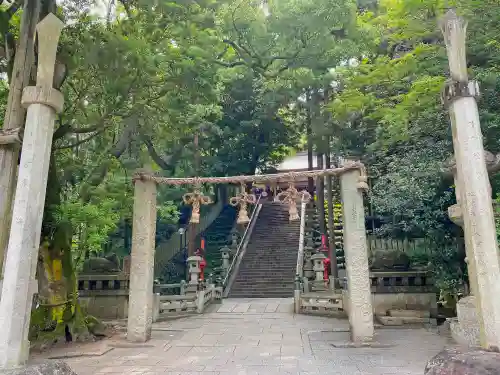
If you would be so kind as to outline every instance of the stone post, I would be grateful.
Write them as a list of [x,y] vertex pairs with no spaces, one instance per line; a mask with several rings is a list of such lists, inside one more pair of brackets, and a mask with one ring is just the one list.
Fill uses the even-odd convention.
[[197,313],[199,314],[203,313],[205,301],[205,291],[203,290],[201,290],[197,292],[197,297],[196,301]]
[[2,331],[0,342],[0,368],[8,368],[22,365],[26,363],[29,345],[28,332],[34,289],[36,264],[40,239],[54,124],[56,114],[62,110],[64,100],[63,95],[52,87],[57,47],[63,24],[56,16],[50,14],[37,25],[39,49],[36,86],[28,86],[23,90],[22,103],[27,109],[26,124],[17,184],[13,208],[12,221],[5,262],[5,271],[2,288],[2,297],[0,303],[0,324]]
[[359,187],[360,178],[360,174],[359,170],[352,170],[340,175],[342,207],[343,211],[345,264],[347,276],[347,282],[349,301],[349,320],[351,332],[351,338],[353,342],[372,341],[374,332],[371,289],[370,284],[365,222],[365,217],[362,191]]
[[152,315],[152,322],[154,323],[158,321],[161,307],[161,304],[160,293],[153,293]]
[[150,339],[152,326],[154,267],[156,220],[157,209],[156,206],[156,182],[141,179],[135,181],[133,214],[132,241],[130,276],[129,308],[128,313],[127,336],[127,340],[133,342],[145,342]]
[[304,265],[303,269],[304,277],[309,279],[313,277],[314,275],[312,256],[314,250],[313,245],[312,233],[307,233],[306,236],[304,251]]
[[478,94],[478,86],[476,82],[469,82],[467,71],[465,45],[467,23],[451,9],[440,22],[446,45],[448,55],[451,79],[447,83],[443,91],[443,102],[449,108],[452,130],[457,176],[460,187],[460,204],[463,217],[465,241],[470,245],[471,253],[476,270],[477,288],[476,305],[480,328],[485,333],[481,337],[481,345],[485,348],[500,348],[500,299],[493,297],[500,295],[500,266],[492,202],[489,189],[488,173],[485,161],[485,155],[477,105],[475,98]]
[[238,244],[238,232],[236,231],[232,231],[231,234],[231,249],[233,253],[233,255],[235,255],[237,250]]
[[221,253],[222,261],[222,266],[223,276],[226,277],[230,266],[230,256],[231,250],[226,246],[220,249]]
[[181,280],[180,283],[180,295],[185,295],[186,291],[186,282],[185,280]]

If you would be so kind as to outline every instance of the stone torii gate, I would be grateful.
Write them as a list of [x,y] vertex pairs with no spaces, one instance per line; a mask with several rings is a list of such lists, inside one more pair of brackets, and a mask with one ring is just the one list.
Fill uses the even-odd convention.
[[[364,164],[348,160],[343,166],[331,169],[263,175],[220,177],[167,178],[158,176],[146,170],[138,170],[133,179],[135,183],[130,288],[127,333],[127,340],[134,342],[147,342],[151,336],[153,313],[153,282],[156,220],[156,184],[181,185],[193,185],[196,194],[188,193],[193,209],[193,217],[198,217],[200,204],[208,201],[199,188],[203,183],[220,184],[227,183],[241,185],[247,183],[272,183],[285,182],[289,183],[289,189],[280,194],[280,199],[289,205],[290,220],[298,219],[296,202],[306,197],[295,189],[293,182],[304,177],[316,178],[326,176],[340,176],[344,215],[344,238],[348,284],[351,337],[354,342],[362,342],[371,341],[374,334],[372,305],[369,274],[365,222],[364,218],[363,191],[368,188]],[[239,218],[246,218],[246,204],[256,201],[248,195],[244,201],[239,195],[232,200],[240,206]]]

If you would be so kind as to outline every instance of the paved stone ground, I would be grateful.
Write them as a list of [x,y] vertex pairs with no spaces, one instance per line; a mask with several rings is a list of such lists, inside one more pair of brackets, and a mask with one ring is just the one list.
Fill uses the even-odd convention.
[[375,348],[347,348],[342,345],[348,338],[348,324],[346,320],[296,315],[292,313],[292,301],[288,299],[229,299],[216,306],[213,313],[155,324],[150,346],[138,348],[117,348],[101,356],[73,358],[66,360],[79,375],[121,374],[126,375],[185,375],[192,374],[221,375],[281,374],[362,375],[389,375],[393,374],[422,375],[426,361],[446,346],[446,339],[424,329],[379,329],[375,338],[380,345]]

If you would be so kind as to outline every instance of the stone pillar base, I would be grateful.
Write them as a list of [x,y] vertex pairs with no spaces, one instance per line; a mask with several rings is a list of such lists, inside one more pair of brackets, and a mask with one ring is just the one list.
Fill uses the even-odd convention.
[[469,296],[461,299],[457,304],[457,318],[450,320],[450,327],[452,338],[459,344],[474,347],[480,346],[480,327],[476,309],[476,300],[475,296]]

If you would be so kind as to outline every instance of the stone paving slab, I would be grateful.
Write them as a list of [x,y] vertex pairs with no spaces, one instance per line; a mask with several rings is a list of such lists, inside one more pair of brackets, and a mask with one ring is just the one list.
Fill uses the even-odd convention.
[[290,299],[227,299],[211,313],[155,324],[149,347],[116,347],[110,352],[98,357],[71,358],[66,361],[80,375],[189,375],[193,374],[216,375],[269,375],[273,374],[308,375],[422,375],[426,362],[446,345],[446,339],[424,329],[384,329],[376,331],[376,340],[391,347],[365,348],[335,347],[338,343],[347,340],[349,324],[347,320],[291,314],[294,302]]

